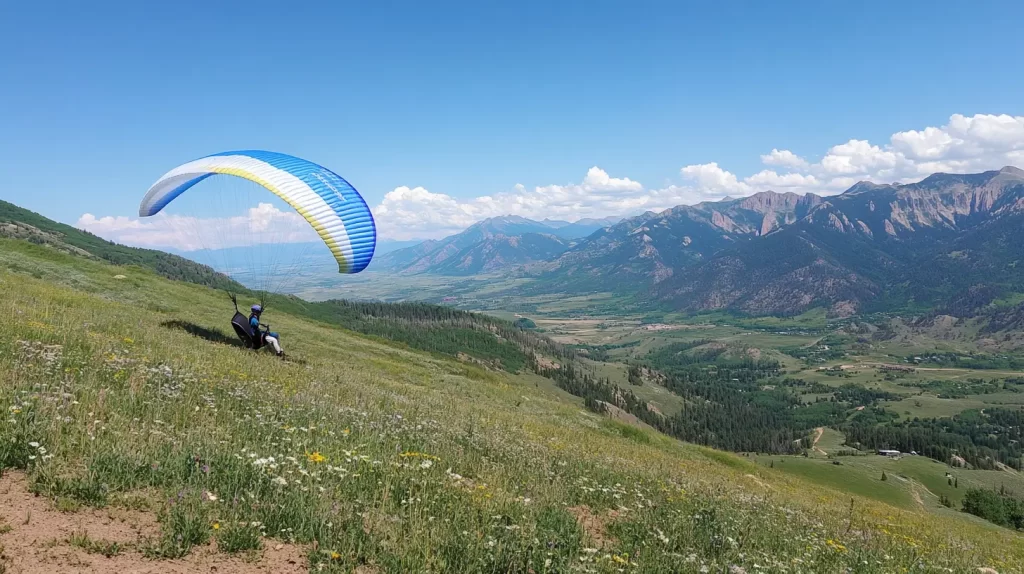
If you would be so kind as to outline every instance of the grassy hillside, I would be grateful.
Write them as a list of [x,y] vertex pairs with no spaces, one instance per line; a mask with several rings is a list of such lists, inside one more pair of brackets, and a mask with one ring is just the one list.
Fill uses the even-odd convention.
[[[819,453],[809,457],[775,456],[761,456],[754,458],[760,463],[841,490],[858,493],[899,507],[941,510],[940,496],[948,497],[954,508],[960,508],[964,493],[970,488],[982,488],[999,490],[1002,486],[1014,492],[1024,492],[1024,476],[1014,472],[956,469],[922,456],[908,456],[896,459],[871,454],[864,456],[841,456],[827,459]],[[826,452],[835,452],[840,449],[822,448]],[[887,480],[881,480],[884,472]]]
[[[0,201],[0,237],[21,239],[71,254],[99,259],[119,265],[131,265],[149,269],[164,277],[225,290],[237,295],[243,311],[250,303],[263,302],[265,306],[322,321],[344,324],[348,329],[403,343],[417,349],[453,356],[461,354],[505,370],[520,371],[528,364],[534,353],[557,355],[563,352],[549,341],[513,327],[510,322],[438,306],[415,304],[384,305],[336,300],[308,302],[293,296],[254,294],[240,284],[208,267],[184,258],[159,251],[129,247],[106,241],[94,235],[54,221],[9,203]],[[204,329],[189,323],[175,320],[174,327],[217,340],[234,338],[230,330]]]
[[209,267],[182,257],[155,250],[128,247],[107,241],[90,233],[54,221],[40,215],[7,202],[0,200],[0,237],[23,239],[34,243],[49,245],[60,250],[94,257],[118,265],[137,265],[152,269],[162,277],[205,285],[216,288],[241,289],[240,285]]
[[[837,490],[728,454],[678,442],[653,432],[600,417],[530,376],[494,371],[365,336],[271,306],[268,316],[296,363],[191,335],[227,329],[224,295],[205,287],[167,280],[145,269],[119,267],[19,241],[1,240],[0,249],[0,383],[0,468],[26,470],[32,489],[69,513],[94,506],[125,507],[156,513],[161,531],[122,550],[157,561],[193,553],[215,538],[219,552],[251,552],[283,542],[303,546],[310,568],[341,572],[724,572],[735,566],[747,572],[967,572],[983,566],[1014,573],[1024,561],[1022,536],[957,515],[908,510]],[[20,524],[0,511],[12,529]]]

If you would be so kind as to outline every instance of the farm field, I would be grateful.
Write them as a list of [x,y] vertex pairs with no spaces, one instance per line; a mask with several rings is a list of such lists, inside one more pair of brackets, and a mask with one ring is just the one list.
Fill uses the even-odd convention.
[[[789,322],[781,318],[732,319],[732,325],[709,323],[709,318],[728,322],[724,316],[666,316],[676,323],[648,323],[641,317],[621,317],[594,315],[576,318],[557,314],[532,314],[490,311],[497,316],[507,318],[528,317],[535,321],[540,331],[562,343],[602,347],[606,349],[608,364],[599,368],[599,372],[620,384],[625,381],[624,363],[641,361],[652,351],[673,343],[704,340],[740,348],[753,348],[780,362],[787,376],[834,387],[852,384],[900,395],[897,400],[881,401],[884,407],[900,417],[949,417],[969,409],[982,409],[988,406],[1024,406],[1024,393],[1011,392],[974,394],[969,391],[973,380],[988,380],[1023,377],[1024,370],[944,368],[913,365],[913,372],[890,374],[880,369],[883,365],[902,364],[902,357],[928,352],[920,340],[908,341],[906,337],[891,341],[875,341],[864,351],[848,350],[843,357],[810,364],[787,355],[784,350],[799,347],[812,347],[833,330],[824,327],[824,314],[808,313]],[[942,398],[925,387],[933,381],[960,383],[967,388],[965,396]],[[942,345],[930,351],[947,350]],[[827,394],[810,396],[829,398]],[[751,323],[742,327],[734,323]]]

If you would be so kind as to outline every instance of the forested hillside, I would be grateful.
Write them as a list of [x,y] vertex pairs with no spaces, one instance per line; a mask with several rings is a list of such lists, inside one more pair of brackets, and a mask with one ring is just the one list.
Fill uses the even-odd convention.
[[317,303],[304,303],[307,316],[362,333],[403,343],[413,348],[453,356],[467,355],[491,365],[515,373],[527,368],[535,369],[538,355],[568,360],[572,355],[571,351],[543,336],[496,318],[441,306],[411,303],[388,304],[380,303],[364,303],[336,300]]

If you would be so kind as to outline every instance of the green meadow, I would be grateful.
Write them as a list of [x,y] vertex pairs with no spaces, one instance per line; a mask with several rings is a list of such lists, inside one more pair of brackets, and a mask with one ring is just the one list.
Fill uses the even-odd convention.
[[17,241],[0,241],[0,470],[26,472],[33,491],[66,512],[123,506],[154,513],[161,533],[126,550],[156,562],[184,556],[215,541],[218,552],[255,556],[278,540],[303,546],[310,570],[330,572],[759,572],[972,572],[983,566],[1014,573],[1024,564],[1024,538],[954,513],[936,513],[909,503],[896,490],[879,497],[866,488],[823,478],[809,469],[824,460],[790,461],[767,467],[763,461],[690,445],[588,412],[579,401],[529,375],[511,375],[354,333],[339,325],[268,310],[268,316],[291,358],[287,361],[232,345],[228,323],[232,311],[223,293],[190,284],[168,281],[138,267],[116,267]]

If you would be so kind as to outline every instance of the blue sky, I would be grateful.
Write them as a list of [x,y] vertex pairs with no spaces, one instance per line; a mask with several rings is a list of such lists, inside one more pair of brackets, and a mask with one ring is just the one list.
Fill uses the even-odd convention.
[[[1024,128],[1024,45],[1018,37],[1024,2],[714,2],[626,1],[410,2],[4,2],[0,8],[0,165],[0,197],[72,224],[84,214],[132,217],[146,188],[167,169],[192,158],[229,149],[263,148],[292,153],[328,166],[349,179],[380,212],[386,234],[403,238],[441,234],[501,210],[572,218],[775,188],[833,193],[851,177],[909,179],[933,166],[980,167],[1018,158],[1017,122]],[[853,139],[901,157],[829,170],[830,150]],[[956,140],[935,154],[919,145],[900,150],[892,135],[930,127]],[[773,149],[791,152],[798,160],[763,160]],[[778,177],[749,178],[767,168]],[[115,225],[95,229],[117,238]],[[956,163],[971,148],[971,162]]]

